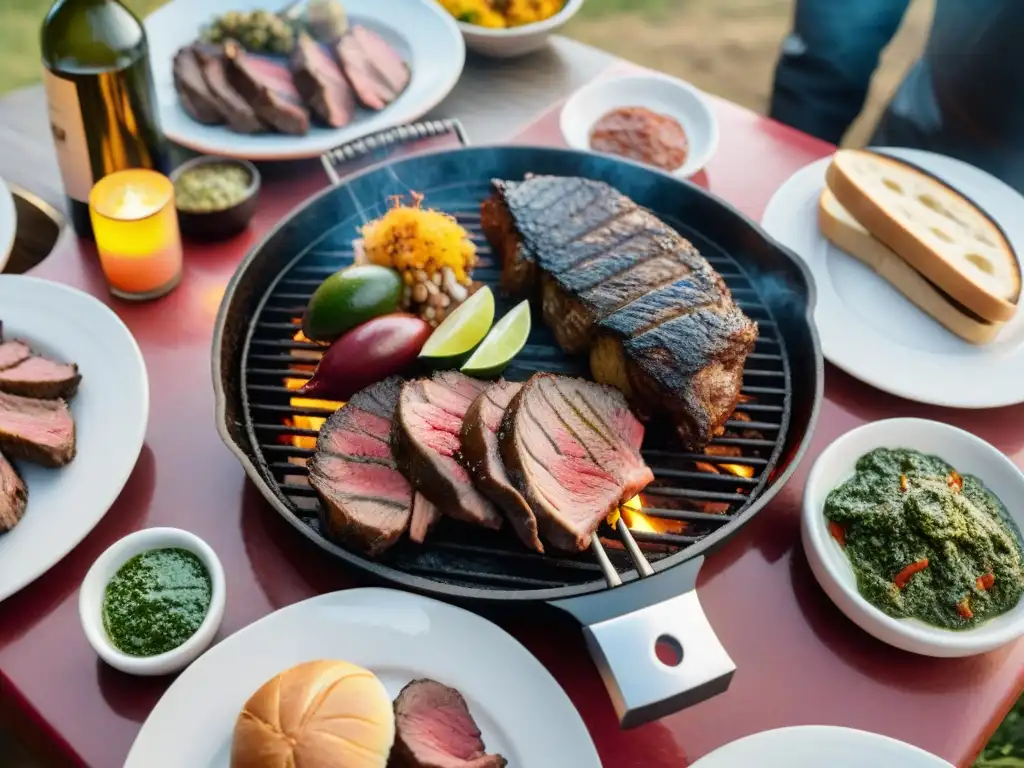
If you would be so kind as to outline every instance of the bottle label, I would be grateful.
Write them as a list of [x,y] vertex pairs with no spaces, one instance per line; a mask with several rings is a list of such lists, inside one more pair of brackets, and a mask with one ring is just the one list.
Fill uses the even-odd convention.
[[86,134],[77,87],[73,81],[62,78],[44,68],[44,84],[47,95],[50,127],[56,151],[58,162],[66,193],[73,199],[87,204],[90,191],[94,183]]

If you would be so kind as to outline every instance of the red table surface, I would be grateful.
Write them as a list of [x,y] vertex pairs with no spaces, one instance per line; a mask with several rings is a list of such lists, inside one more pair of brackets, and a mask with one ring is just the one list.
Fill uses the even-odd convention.
[[[326,182],[314,163],[287,179],[266,180],[260,209],[250,231],[223,245],[189,247],[184,280],[176,292],[156,304],[132,305],[108,298],[93,250],[68,236],[34,274],[77,286],[109,302],[133,332],[146,358],[151,381],[151,414],[145,447],[128,485],[103,521],[85,541],[47,574],[0,606],[0,707],[47,756],[47,765],[67,763],[109,768],[122,763],[140,726],[171,680],[131,678],[104,666],[88,647],[77,618],[77,588],[93,560],[117,538],[142,527],[166,525],[190,529],[210,543],[224,562],[229,597],[220,638],[283,606],[323,592],[356,585],[351,573],[296,535],[256,492],[215,431],[210,366],[211,329],[223,290],[240,259],[259,237],[303,198]],[[494,617],[540,659],[564,687],[586,722],[608,768],[680,768],[727,742],[761,730],[800,724],[837,724],[884,733],[921,747],[959,765],[967,766],[1024,686],[1024,642],[973,659],[929,659],[898,651],[872,639],[845,618],[816,585],[798,542],[799,502],[806,474],[817,453],[837,436],[866,421],[895,416],[921,416],[957,424],[994,443],[1020,464],[1024,459],[1023,407],[971,413],[927,407],[882,394],[827,366],[826,396],[813,442],[798,472],[770,506],[703,566],[698,592],[712,625],[739,668],[727,694],[632,731],[619,731],[609,699],[579,632],[567,627],[531,623],[528,616]],[[831,147],[727,103],[714,100],[721,125],[721,150],[697,181],[757,219],[774,190],[796,169],[831,152]],[[554,109],[525,131],[519,142],[559,144]]]

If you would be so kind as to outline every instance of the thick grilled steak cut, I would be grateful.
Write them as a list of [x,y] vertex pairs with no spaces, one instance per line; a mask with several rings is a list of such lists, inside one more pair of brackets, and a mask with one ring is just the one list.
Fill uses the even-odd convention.
[[194,49],[190,46],[185,46],[177,51],[174,58],[172,70],[174,86],[183,108],[191,118],[203,124],[217,125],[225,123],[225,115],[218,101],[204,80],[200,65],[196,58]]
[[410,79],[409,68],[393,48],[378,35],[361,26],[356,25],[336,44],[336,52],[344,73],[361,104],[368,109],[380,110],[395,100],[406,88]]
[[511,400],[523,384],[501,380],[487,387],[473,402],[466,414],[461,431],[461,461],[471,475],[476,486],[504,512],[516,533],[525,545],[543,554],[544,548],[538,535],[536,518],[528,503],[514,486],[506,471],[500,455],[498,436],[505,411]]
[[405,477],[397,470],[390,446],[389,431],[403,381],[400,377],[390,377],[356,394],[327,420],[320,431],[314,455],[307,464],[309,481],[321,499],[321,523],[326,535],[371,556],[378,555],[395,544],[409,525],[414,492]]
[[75,457],[76,449],[74,421],[66,403],[61,399],[45,400],[23,397],[0,392],[0,450],[9,458],[26,460],[48,467],[58,467],[66,465]]
[[254,109],[228,81],[223,46],[211,44],[193,45],[192,50],[207,88],[216,101],[230,129],[236,133],[253,134],[265,131],[266,127],[258,118]]
[[585,179],[541,176],[518,182],[494,180],[495,193],[481,208],[482,224],[490,244],[503,260],[502,287],[510,293],[539,289],[544,317],[562,348],[571,353],[589,351],[593,377],[624,392],[642,418],[668,414],[686,447],[698,450],[722,431],[739,398],[744,363],[756,340],[758,328],[735,304],[722,278],[687,240],[654,216],[606,184]]
[[348,124],[354,115],[355,107],[355,98],[351,88],[337,64],[312,37],[304,33],[299,35],[290,62],[295,86],[316,119],[331,127],[338,128]]
[[31,356],[32,352],[28,345],[16,340],[0,343],[0,371],[10,368],[17,365]]
[[47,399],[62,398],[69,401],[77,392],[81,377],[75,364],[57,363],[40,356],[32,356],[13,366],[5,369],[0,369],[0,391],[23,396]]
[[588,546],[592,535],[604,518],[621,503],[638,494],[654,477],[638,453],[645,429],[633,415],[620,391],[581,379],[537,373],[513,396],[503,418],[499,439],[501,455],[510,479],[533,509],[542,539],[560,549],[579,552]]
[[4,456],[0,453],[0,533],[10,530],[18,523],[23,515],[27,505],[28,493],[27,488],[16,470]]
[[388,764],[389,768],[504,768],[508,761],[500,755],[487,753],[478,728],[462,695],[456,690],[431,679],[417,679],[405,685],[394,702],[396,727],[395,743]]
[[225,69],[229,82],[253,109],[261,121],[281,133],[293,135],[305,135],[309,129],[309,115],[301,103],[301,98],[292,81],[290,73],[284,65],[250,55],[234,40],[224,42]]
[[442,513],[463,521],[493,529],[501,528],[503,520],[498,510],[473,484],[469,475],[460,463],[460,437],[463,420],[473,401],[487,385],[454,371],[442,371],[427,379],[407,382],[402,388],[392,430],[392,445],[398,466],[414,487],[438,507]]

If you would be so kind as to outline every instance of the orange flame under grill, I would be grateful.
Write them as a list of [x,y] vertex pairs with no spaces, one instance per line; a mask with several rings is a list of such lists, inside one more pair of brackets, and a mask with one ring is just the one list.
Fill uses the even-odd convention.
[[[301,397],[292,397],[288,402],[294,408],[325,410],[325,416],[295,415],[283,418],[284,425],[295,428],[318,431],[325,421],[328,415],[344,405],[343,402]],[[312,374],[322,354],[318,351],[297,349],[290,352],[294,356],[311,362],[294,364],[289,367],[293,372]],[[315,449],[316,437],[301,435],[286,435],[283,440],[299,448],[311,450]],[[308,378],[284,378],[284,386],[290,390],[298,390],[307,383]],[[300,329],[293,336],[293,340],[301,342],[309,342]],[[292,318],[292,323],[300,323],[302,319]]]

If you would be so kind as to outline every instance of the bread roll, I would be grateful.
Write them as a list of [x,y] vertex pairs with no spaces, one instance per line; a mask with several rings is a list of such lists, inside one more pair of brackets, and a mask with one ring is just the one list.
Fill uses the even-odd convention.
[[383,685],[372,672],[346,662],[325,660],[303,663],[278,674],[253,693],[235,723],[230,768],[385,768],[395,736],[395,724],[392,703]]

